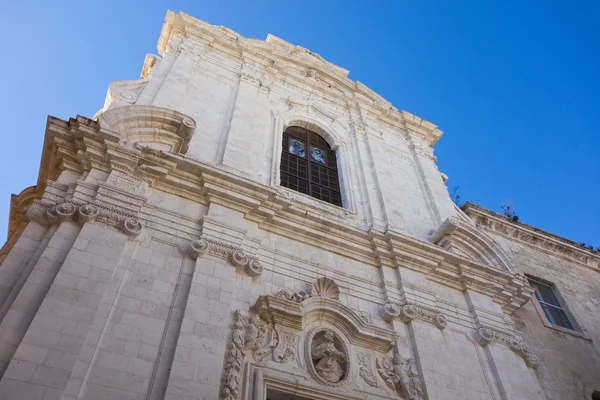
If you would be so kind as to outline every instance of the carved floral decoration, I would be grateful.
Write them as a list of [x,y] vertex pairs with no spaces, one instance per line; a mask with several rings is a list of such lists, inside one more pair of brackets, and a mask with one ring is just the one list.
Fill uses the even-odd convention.
[[245,317],[238,309],[235,313],[235,320],[228,352],[226,356],[224,380],[221,395],[222,400],[235,400],[239,399],[242,366],[246,357],[251,357],[255,362],[262,363],[270,357],[276,362],[285,363],[296,360],[297,346],[297,339],[295,335],[285,332],[279,327],[265,321],[258,315],[251,312]]
[[371,371],[369,365],[369,354],[362,354],[358,353],[357,357],[359,368],[359,374],[364,381],[369,385],[373,387],[378,387],[378,383],[376,378]]

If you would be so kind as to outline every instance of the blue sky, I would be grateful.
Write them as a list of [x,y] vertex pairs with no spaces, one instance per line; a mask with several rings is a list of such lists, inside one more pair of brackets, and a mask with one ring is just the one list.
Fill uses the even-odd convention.
[[113,80],[138,79],[145,53],[156,53],[156,45],[166,9],[185,12],[213,24],[226,26],[245,36],[263,39],[270,33],[316,52],[328,60],[350,70],[350,78],[361,81],[400,108],[437,124],[445,133],[435,149],[440,170],[450,176],[448,187],[460,186],[460,197],[496,211],[509,201],[520,215],[521,221],[580,242],[600,246],[600,98],[600,36],[597,26],[600,9],[598,2],[518,1],[309,1],[140,1],[109,1],[9,2],[2,7],[0,30],[4,49],[0,72],[3,90],[0,99],[0,117],[3,144],[0,149],[0,229],[6,230],[10,195],[36,183],[47,114],[64,119],[80,114],[91,118],[103,104],[108,84]]

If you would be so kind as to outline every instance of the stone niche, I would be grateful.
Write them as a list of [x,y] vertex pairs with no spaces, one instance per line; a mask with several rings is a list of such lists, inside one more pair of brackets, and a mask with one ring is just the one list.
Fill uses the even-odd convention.
[[412,361],[401,358],[395,346],[397,335],[394,331],[373,325],[365,318],[339,301],[340,288],[332,279],[324,277],[316,280],[309,290],[293,293],[284,289],[271,296],[261,296],[251,309],[236,311],[222,382],[221,398],[225,400],[250,400],[285,399],[292,395],[299,399],[362,399],[366,397],[376,399],[422,399],[420,378]]

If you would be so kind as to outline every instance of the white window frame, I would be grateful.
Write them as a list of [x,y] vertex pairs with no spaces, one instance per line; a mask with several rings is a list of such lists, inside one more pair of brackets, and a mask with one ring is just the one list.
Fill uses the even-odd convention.
[[[534,276],[526,275],[526,277],[534,290],[537,290],[533,284],[543,285],[548,287],[551,289],[559,304],[559,306],[541,301],[535,293],[533,294],[532,302],[541,320],[546,327],[552,329],[591,341],[591,338],[585,334],[568,308],[556,284]],[[554,323],[548,318],[543,308],[541,303],[553,307],[560,309],[564,312],[573,329],[570,329]]]

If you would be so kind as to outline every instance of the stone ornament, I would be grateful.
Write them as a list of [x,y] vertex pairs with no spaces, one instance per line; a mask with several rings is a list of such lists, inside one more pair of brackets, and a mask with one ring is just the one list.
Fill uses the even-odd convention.
[[229,258],[231,262],[231,263],[237,267],[241,267],[245,266],[248,262],[248,258],[245,254],[241,249],[237,249],[230,254]]
[[56,205],[45,203],[41,201],[35,201],[32,205],[24,211],[24,215],[27,220],[36,222],[45,225],[51,225],[65,221],[74,220],[83,225],[88,222],[95,222],[119,228],[126,234],[132,238],[137,238],[143,230],[143,226],[134,214],[128,212],[113,206],[91,203],[78,203],[71,201],[67,201]]
[[474,337],[475,341],[484,347],[488,345],[492,342],[494,342],[505,345],[519,356],[523,358],[527,366],[531,368],[537,368],[539,364],[539,359],[530,350],[528,345],[522,340],[512,334],[512,333],[503,331],[491,327],[483,326],[475,331]]
[[231,340],[229,344],[229,350],[226,357],[224,381],[221,393],[221,398],[224,400],[237,400],[239,397],[239,391],[241,379],[240,373],[243,363],[245,355],[245,321],[238,310],[236,311],[236,319],[232,333]]
[[279,346],[274,350],[273,357],[275,361],[281,363],[285,363],[296,360],[297,346],[297,339],[296,335],[288,333],[283,332],[280,328],[276,329],[277,335],[279,339]]
[[387,303],[382,307],[381,311],[381,315],[384,320],[389,322],[393,320],[395,318],[399,317],[401,312],[401,306],[396,303]]
[[257,314],[251,312],[245,317],[239,309],[235,311],[235,320],[226,356],[225,369],[221,399],[226,400],[237,400],[240,394],[241,372],[246,356],[251,357],[257,363],[264,363],[270,355],[275,362],[284,363],[296,360],[297,346],[298,341],[296,335],[285,332],[279,327],[265,321]]
[[148,184],[142,180],[129,175],[119,171],[113,170],[106,181],[106,183],[112,185],[121,190],[130,194],[138,196],[145,196],[148,186]]
[[357,359],[359,367],[359,374],[364,381],[370,386],[374,387],[378,387],[378,383],[376,378],[371,371],[369,364],[370,358],[368,354],[357,354]]
[[298,303],[300,303],[309,298],[318,297],[331,299],[339,301],[340,290],[338,285],[332,278],[322,277],[314,281],[309,291],[301,291],[294,293],[286,289],[283,289],[276,293],[275,297],[281,298]]
[[88,205],[83,205],[79,207],[78,214],[78,222],[83,225],[87,222],[89,222],[94,221],[99,214],[99,211],[97,207],[91,204],[86,204]]
[[424,395],[422,385],[414,360],[411,358],[405,360],[396,352],[391,359],[384,357],[378,357],[376,360],[376,368],[379,375],[390,389],[411,400],[422,400]]
[[600,259],[599,255],[579,246],[578,244],[561,238],[552,238],[521,225],[499,217],[480,207],[473,204],[469,204],[466,210],[467,215],[474,219],[477,226],[490,231],[521,242],[532,247],[540,249],[545,252],[549,252],[560,258],[573,262],[587,266],[600,267]]
[[327,277],[323,277],[318,279],[313,283],[311,293],[313,297],[321,297],[339,300],[340,291],[338,286],[335,281]]
[[261,275],[263,271],[263,268],[259,261],[255,258],[252,258],[248,263],[246,266],[246,272],[250,275],[255,277]]
[[55,213],[59,221],[64,221],[72,218],[75,214],[77,210],[77,208],[74,204],[70,203],[62,203],[54,207]]
[[208,252],[209,248],[209,242],[205,239],[201,238],[199,239],[191,242],[189,253],[190,256],[195,259],[202,256]]
[[303,301],[312,297],[310,292],[305,291],[301,291],[294,293],[286,289],[282,289],[275,294],[275,297],[283,299],[297,303],[302,303]]
[[247,255],[241,248],[215,239],[202,237],[191,242],[188,252],[189,256],[195,259],[209,253],[221,257],[227,258],[234,267],[238,268],[244,268],[249,275],[254,277],[262,275],[263,268],[257,257]]
[[445,329],[447,326],[447,318],[437,310],[437,309],[413,303],[397,304],[399,303],[391,302],[385,304],[381,309],[380,313],[383,319],[389,322],[396,318],[398,318],[407,324],[414,319],[420,319],[432,323],[441,330]]
[[137,237],[141,232],[143,228],[142,224],[135,218],[129,218],[123,221],[123,231],[129,236],[133,237]]
[[317,329],[308,336],[306,345],[307,355],[307,359],[312,361],[309,365],[309,370],[314,377],[323,384],[332,385],[338,385],[343,383],[348,374],[348,360],[347,351],[342,341],[336,333],[330,329]]

